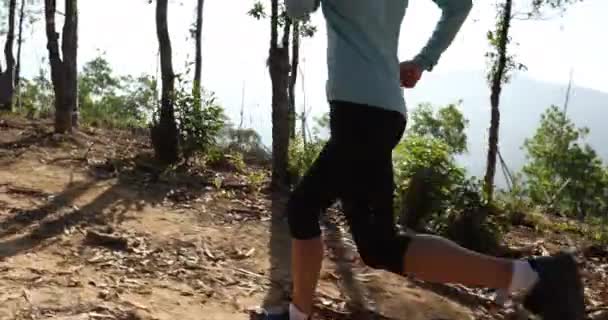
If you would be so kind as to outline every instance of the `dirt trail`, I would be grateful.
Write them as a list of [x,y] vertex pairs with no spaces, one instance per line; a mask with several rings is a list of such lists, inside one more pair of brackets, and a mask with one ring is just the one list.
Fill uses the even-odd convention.
[[[34,127],[26,121],[0,120],[0,289],[0,319],[173,319],[238,320],[251,318],[257,306],[279,302],[288,291],[285,282],[288,266],[285,262],[288,241],[283,220],[274,223],[279,232],[271,239],[270,201],[267,195],[248,188],[244,173],[204,171],[182,174],[163,174],[147,163],[145,137],[136,138],[128,134],[86,130],[70,138],[51,135],[45,126]],[[327,241],[330,248],[324,265],[318,300],[320,319],[403,319],[416,320],[505,318],[503,313],[491,312],[488,297],[455,287],[433,290],[423,284],[363,267],[348,240],[342,238],[339,229]]]

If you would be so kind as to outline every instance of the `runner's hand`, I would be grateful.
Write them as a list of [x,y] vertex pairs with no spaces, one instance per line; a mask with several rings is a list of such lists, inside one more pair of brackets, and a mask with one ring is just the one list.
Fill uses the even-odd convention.
[[400,76],[401,86],[407,88],[411,88],[415,87],[417,83],[420,79],[422,75],[423,71],[421,67],[413,62],[408,61],[400,63]]

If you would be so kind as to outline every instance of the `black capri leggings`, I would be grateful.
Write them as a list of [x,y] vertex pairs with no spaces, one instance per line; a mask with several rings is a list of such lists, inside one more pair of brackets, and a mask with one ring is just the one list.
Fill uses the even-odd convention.
[[330,139],[314,163],[293,192],[288,203],[288,219],[291,235],[296,239],[305,240],[315,238],[321,235],[319,215],[336,201],[340,200],[352,234],[362,260],[371,267],[390,271],[399,274],[403,273],[404,254],[410,239],[406,236],[398,233],[394,220],[393,201],[394,186],[392,160],[392,151],[400,140],[405,130],[406,120],[402,114],[370,106],[334,101],[330,107]]

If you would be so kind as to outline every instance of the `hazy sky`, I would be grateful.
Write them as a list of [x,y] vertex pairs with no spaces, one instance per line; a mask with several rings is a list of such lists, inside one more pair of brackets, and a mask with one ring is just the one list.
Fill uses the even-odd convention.
[[[263,135],[267,136],[270,120],[270,82],[265,63],[268,50],[269,26],[268,21],[257,21],[245,15],[254,0],[206,0],[204,17],[203,72],[204,86],[215,92],[231,116],[236,116],[240,108],[243,84],[245,88],[246,123],[263,130]],[[515,48],[518,61],[525,63],[529,69],[525,75],[541,80],[562,83],[567,82],[570,69],[574,68],[574,79],[577,85],[608,92],[608,58],[608,43],[604,39],[608,24],[605,15],[608,10],[608,0],[586,0],[581,4],[574,5],[563,17],[557,16],[549,21],[514,21],[513,38],[519,45]],[[104,51],[118,73],[126,74],[153,73],[157,70],[157,43],[154,21],[154,5],[147,4],[148,0],[80,0],[80,65],[96,56],[99,49]],[[463,70],[486,70],[484,54],[488,50],[486,34],[494,22],[495,2],[476,0],[471,15],[452,46],[444,55],[434,72],[443,74]],[[302,51],[304,80],[299,83],[298,108],[303,104],[302,87],[306,93],[306,103],[316,113],[326,110],[324,87],[326,76],[325,50],[326,46],[326,33],[321,13],[317,12],[313,19],[320,29],[315,38],[304,40]],[[399,57],[405,60],[415,55],[429,37],[441,13],[432,0],[411,0],[403,27]],[[171,3],[169,27],[172,37],[175,67],[179,72],[192,57],[194,44],[187,37],[189,28],[194,19],[194,0],[182,0]],[[27,76],[36,73],[41,58],[46,56],[43,24],[39,23],[24,49],[24,68]],[[406,92],[413,100],[433,100],[433,97],[416,97],[416,91]]]

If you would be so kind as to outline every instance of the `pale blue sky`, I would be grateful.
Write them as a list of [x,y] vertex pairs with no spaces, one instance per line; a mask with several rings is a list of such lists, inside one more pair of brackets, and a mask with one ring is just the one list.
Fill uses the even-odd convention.
[[[265,64],[268,49],[269,25],[266,21],[256,21],[246,15],[254,0],[206,0],[204,20],[203,77],[205,86],[215,92],[231,116],[236,116],[240,108],[242,85],[246,86],[245,101],[247,112],[246,123],[263,131],[268,131],[270,120],[270,82]],[[519,44],[515,49],[519,60],[528,66],[527,76],[540,80],[561,83],[567,82],[570,69],[574,68],[574,79],[577,85],[608,92],[608,82],[605,77],[608,72],[608,42],[603,40],[607,27],[608,0],[587,0],[574,6],[563,16],[547,21],[515,21],[512,38]],[[154,5],[147,4],[147,0],[80,0],[80,64],[93,58],[99,49],[104,51],[117,72],[124,74],[155,73],[157,44],[154,22]],[[446,73],[465,70],[484,70],[486,66],[484,56],[488,48],[485,34],[494,22],[495,1],[476,1],[470,17],[452,46],[443,56],[434,73]],[[315,38],[305,40],[302,50],[304,82],[300,81],[298,88],[306,87],[306,104],[316,113],[326,110],[324,87],[326,76],[325,52],[326,33],[320,11],[312,18],[320,28]],[[410,6],[403,26],[399,57],[405,60],[416,54],[431,34],[440,12],[431,0],[410,0]],[[185,0],[170,5],[169,27],[172,36],[175,68],[180,71],[193,54],[193,44],[186,40],[189,27],[194,18],[194,0]],[[38,70],[40,58],[46,57],[43,23],[38,23],[33,37],[24,48],[24,69],[28,76]],[[303,104],[303,95],[300,91],[298,107]],[[415,95],[415,89],[405,95]],[[433,97],[423,97],[432,102]]]

